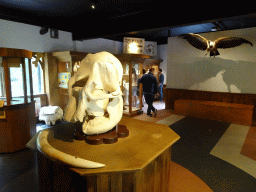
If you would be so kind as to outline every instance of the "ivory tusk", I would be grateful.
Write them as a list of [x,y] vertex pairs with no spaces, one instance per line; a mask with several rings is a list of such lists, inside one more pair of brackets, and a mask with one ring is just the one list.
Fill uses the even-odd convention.
[[95,162],[87,160],[77,157],[64,153],[52,147],[49,143],[47,137],[48,139],[49,132],[48,130],[44,130],[40,132],[37,139],[37,144],[38,148],[41,153],[49,158],[54,161],[57,162],[63,163],[73,167],[80,168],[100,168],[105,166],[106,165]]

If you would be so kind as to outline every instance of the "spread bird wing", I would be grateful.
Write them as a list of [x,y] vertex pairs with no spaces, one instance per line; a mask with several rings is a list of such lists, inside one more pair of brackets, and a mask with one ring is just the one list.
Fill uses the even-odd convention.
[[222,49],[228,48],[232,48],[238,46],[239,46],[244,43],[249,44],[252,46],[254,45],[249,41],[245,39],[237,37],[222,37],[215,40],[215,44],[216,48],[224,48]]
[[186,40],[194,47],[201,50],[206,50],[207,48],[207,44],[208,40],[205,38],[197,34],[194,34],[191,33],[182,35],[178,36]]

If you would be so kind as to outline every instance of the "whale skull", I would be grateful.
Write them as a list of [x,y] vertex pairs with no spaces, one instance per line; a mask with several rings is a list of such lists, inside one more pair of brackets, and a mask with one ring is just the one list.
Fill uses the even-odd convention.
[[[123,107],[122,92],[120,88],[122,80],[123,70],[122,65],[118,59],[113,55],[107,52],[100,52],[95,54],[89,54],[81,61],[80,66],[75,74],[69,81],[68,86],[69,102],[65,114],[64,119],[71,122],[75,122],[78,121],[83,122],[83,132],[88,135],[104,133],[112,129],[121,120],[123,112]],[[77,87],[78,82],[83,82],[82,86]]]

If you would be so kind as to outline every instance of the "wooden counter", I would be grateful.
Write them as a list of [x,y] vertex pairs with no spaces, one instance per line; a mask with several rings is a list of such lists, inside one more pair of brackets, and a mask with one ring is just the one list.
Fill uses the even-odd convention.
[[63,125],[57,126],[51,130],[48,140],[51,145],[55,148],[66,153],[89,160],[105,164],[107,167],[96,169],[87,169],[71,168],[54,162],[48,159],[39,153],[39,181],[41,191],[77,191],[82,191],[81,188],[85,191],[120,192],[124,191],[153,192],[168,191],[170,174],[171,147],[180,137],[167,126],[123,117],[120,124],[126,125],[131,134],[126,138],[119,138],[118,142],[113,144],[90,145],[82,141],[77,141],[73,140],[73,135],[74,125],[70,123]]
[[34,100],[33,102],[24,104],[13,105],[9,106],[4,106],[3,108],[5,113],[5,117],[0,118],[0,153],[8,153],[17,151],[23,149],[25,149],[27,143],[36,132],[36,124],[35,109],[35,105]]

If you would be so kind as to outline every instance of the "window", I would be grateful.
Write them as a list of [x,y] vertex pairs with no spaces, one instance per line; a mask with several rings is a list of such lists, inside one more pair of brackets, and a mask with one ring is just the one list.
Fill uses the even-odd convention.
[[1,100],[5,99],[6,95],[5,97],[5,84],[4,73],[4,69],[2,65],[2,61],[0,64],[0,100]]
[[[43,72],[42,67],[40,63],[41,62],[42,62],[40,57],[40,61],[36,64],[38,64],[36,68],[35,64],[32,64],[32,73],[33,85],[33,94],[35,95],[39,94],[43,94],[44,92],[44,85]],[[35,61],[36,61],[36,59],[34,56],[32,59],[32,63]]]

